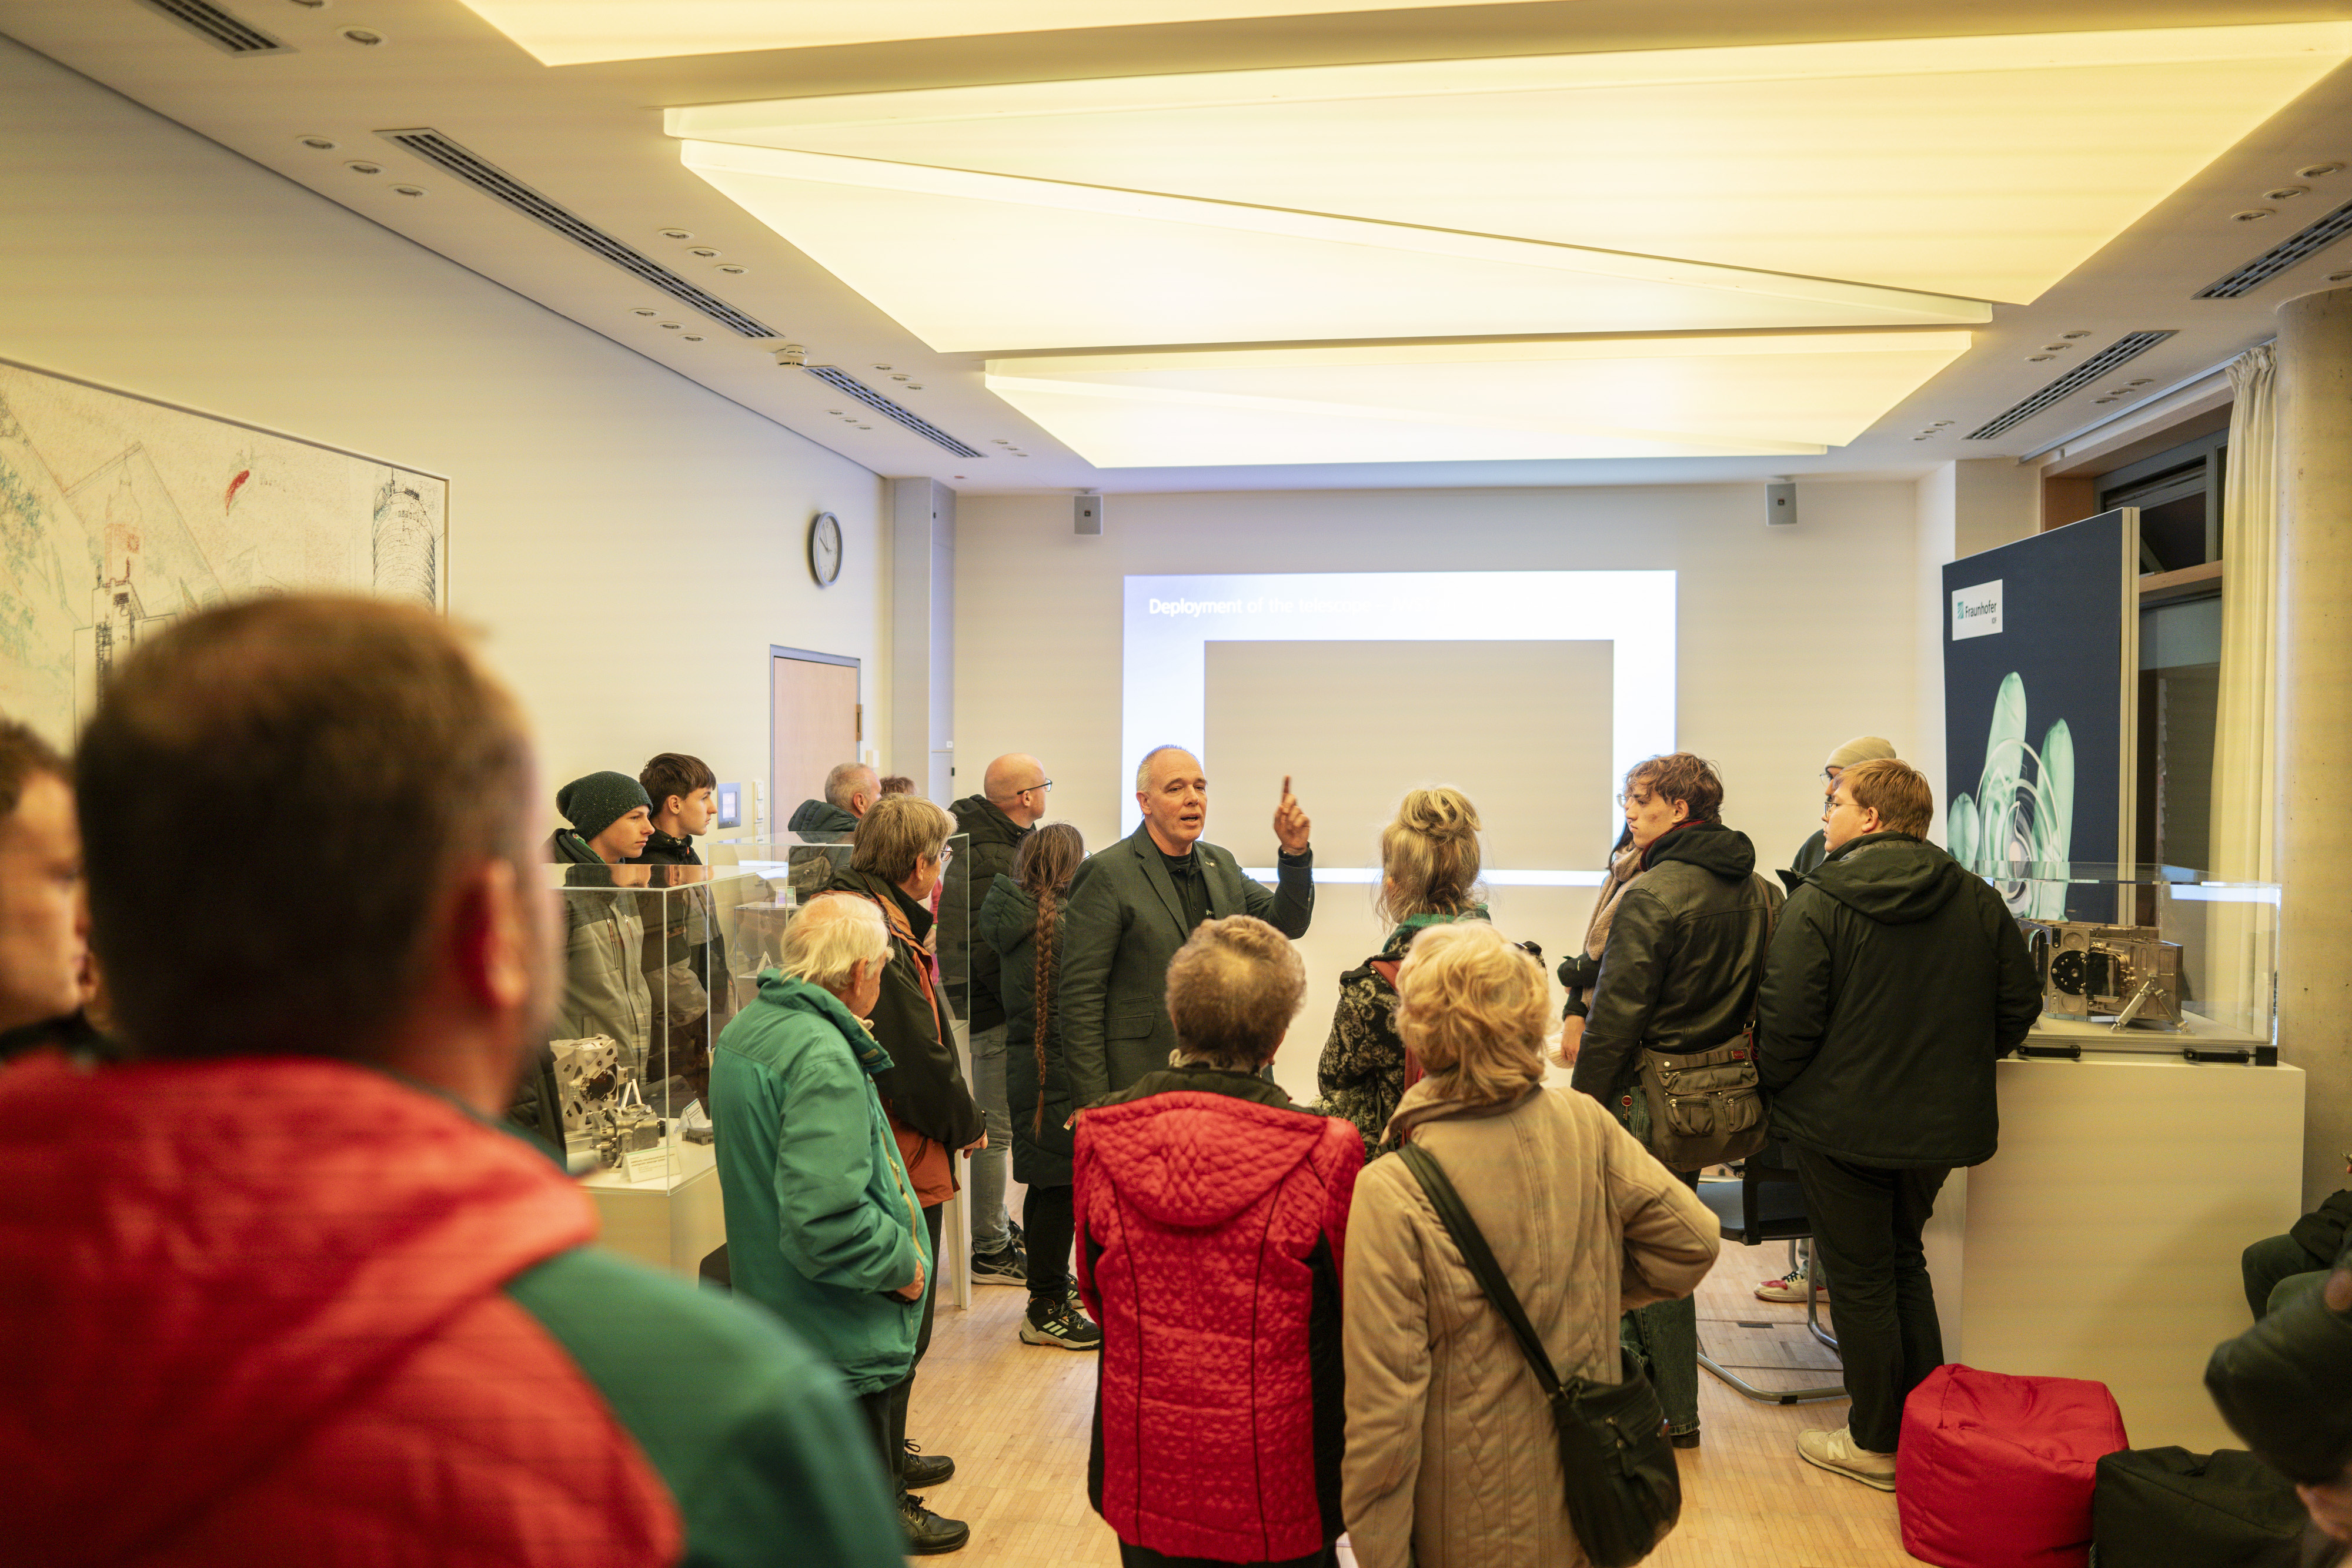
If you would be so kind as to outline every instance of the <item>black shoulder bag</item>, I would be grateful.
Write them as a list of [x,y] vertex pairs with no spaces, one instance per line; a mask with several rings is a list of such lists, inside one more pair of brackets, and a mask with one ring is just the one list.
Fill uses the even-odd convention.
[[1397,1151],[1422,1186],[1492,1305],[1508,1324],[1551,1409],[1563,1467],[1567,1512],[1585,1555],[1596,1568],[1629,1568],[1650,1554],[1678,1521],[1681,1495],[1678,1470],[1664,1428],[1664,1413],[1654,1391],[1632,1354],[1622,1350],[1623,1382],[1611,1386],[1580,1377],[1559,1378],[1507,1280],[1461,1199],[1433,1156],[1409,1141]]

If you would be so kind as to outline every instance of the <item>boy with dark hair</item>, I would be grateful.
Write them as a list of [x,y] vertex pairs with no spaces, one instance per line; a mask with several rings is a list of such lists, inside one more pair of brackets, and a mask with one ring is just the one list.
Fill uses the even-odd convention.
[[692,865],[703,863],[691,841],[707,833],[716,816],[716,774],[698,758],[686,754],[665,751],[648,761],[637,778],[650,803],[652,833],[637,859],[651,863]]

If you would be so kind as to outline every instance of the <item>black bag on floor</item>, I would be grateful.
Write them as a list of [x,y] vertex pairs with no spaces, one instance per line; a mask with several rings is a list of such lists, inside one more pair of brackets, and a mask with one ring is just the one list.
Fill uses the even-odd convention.
[[2092,1509],[2095,1568],[2297,1568],[2307,1515],[2290,1480],[2248,1451],[2225,1449],[2205,1457],[2177,1448],[2119,1450],[2098,1460]]

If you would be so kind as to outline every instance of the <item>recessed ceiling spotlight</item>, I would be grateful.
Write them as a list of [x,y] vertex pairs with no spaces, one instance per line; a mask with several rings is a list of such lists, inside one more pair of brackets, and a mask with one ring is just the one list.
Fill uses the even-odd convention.
[[1940,428],[1948,426],[1956,422],[1948,419],[1934,422],[1933,428]]
[[307,135],[298,138],[298,144],[313,151],[322,152],[337,150],[339,144],[332,139],[317,135]]
[[998,439],[994,439],[993,444],[1008,447],[1012,444],[1009,440]]
[[656,231],[662,237],[677,240],[687,240],[694,237],[690,231],[674,227],[667,227]]
[[912,391],[923,390],[922,384],[917,383],[908,383],[906,390]]
[[346,161],[344,166],[354,172],[372,176],[383,172],[382,165],[363,160]]
[[722,264],[715,269],[724,274],[734,276],[740,276],[746,274],[749,270],[746,267],[737,264]]
[[845,411],[837,409],[833,409],[826,411],[829,415],[837,416],[843,415]]
[[701,258],[709,259],[718,257],[721,253],[715,248],[706,246],[689,246],[688,254]]
[[2339,271],[2326,276],[2326,281],[2338,282],[2352,280],[2352,271]]
[[2263,193],[2263,199],[2270,201],[2285,201],[2307,193],[2309,187],[2297,185],[2278,187]]
[[2131,381],[2126,384],[2131,387],[2137,387],[2151,384],[2153,378],[2141,378]]
[[2062,333],[2062,337],[2070,340],[2078,340],[2093,336],[2089,330],[2074,330]]
[[641,318],[650,319],[657,315],[657,311],[654,309],[646,308],[637,308],[632,310],[632,314]]
[[672,321],[664,321],[657,324],[664,329],[672,330],[682,330],[682,323]]
[[2106,396],[2095,399],[2095,402],[2104,404],[2120,400],[2115,396]]
[[2028,362],[2042,362],[2055,357],[2050,354],[2045,353],[2027,356]]
[[425,196],[427,193],[425,188],[412,184],[398,184],[392,187],[395,193],[413,198]]
[[291,0],[289,2],[304,8],[315,10],[323,9],[329,4],[329,0]]
[[2272,209],[2263,208],[2250,208],[2231,214],[2232,221],[2240,223],[2251,223],[2260,221],[2274,214]]
[[373,47],[386,42],[384,35],[372,28],[354,26],[341,29],[341,36],[349,41],[365,47]]
[[705,340],[704,336],[699,334],[688,333],[683,335],[683,340],[692,342],[699,342]]
[[2044,351],[2063,351],[2069,348],[2070,344],[2063,342],[2043,344]]
[[871,430],[872,426],[866,424],[859,424],[856,427],[861,430]]
[[2342,163],[2331,162],[2312,164],[2300,168],[2295,172],[2298,177],[2307,179],[2319,178],[2340,171],[2346,166]]
[[909,378],[907,374],[901,373],[892,375],[892,381],[902,382],[908,382]]

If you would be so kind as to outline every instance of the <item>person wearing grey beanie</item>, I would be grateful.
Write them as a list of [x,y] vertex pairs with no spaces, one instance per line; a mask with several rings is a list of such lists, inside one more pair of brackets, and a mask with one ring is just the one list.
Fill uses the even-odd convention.
[[552,844],[559,861],[583,863],[598,861],[614,865],[639,855],[652,833],[651,800],[636,779],[616,771],[605,770],[588,774],[563,785],[555,797],[558,811],[571,823],[570,831],[559,830]]

